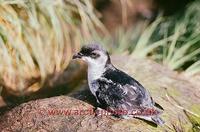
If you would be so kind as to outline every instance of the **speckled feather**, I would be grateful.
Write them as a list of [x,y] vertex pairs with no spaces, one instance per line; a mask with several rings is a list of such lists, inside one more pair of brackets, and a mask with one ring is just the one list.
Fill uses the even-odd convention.
[[153,107],[154,103],[150,96],[148,91],[146,91],[142,85],[137,81],[129,76],[125,73],[115,68],[110,68],[105,71],[105,73],[97,80],[93,81],[94,84],[99,87],[97,91],[96,90],[96,95],[98,100],[104,107],[108,108],[112,107],[112,109],[124,109],[128,110],[139,109],[142,107]]
[[[82,57],[88,64],[88,81],[89,87],[92,93],[96,98],[98,102],[102,108],[111,110],[115,110],[119,109],[128,111],[128,115],[122,115],[119,117],[126,118],[131,118],[136,117],[144,119],[155,123],[161,126],[164,122],[159,116],[162,112],[162,110],[156,107],[156,105],[153,100],[148,91],[136,80],[124,72],[114,67],[111,62],[108,52],[99,45],[92,44],[83,47],[79,53]],[[92,58],[92,53],[96,53],[99,55]],[[136,113],[131,113],[136,110]]]
[[[153,122],[159,125],[163,124],[162,118],[161,120],[158,116],[163,112],[158,108],[154,106],[155,104],[152,98],[147,90],[137,81],[123,72],[111,66],[109,66],[104,73],[100,78],[92,82],[94,87],[98,87],[96,93],[96,98],[100,104],[101,107],[108,110],[126,110],[128,113],[128,115],[116,115],[123,118],[127,118],[136,117],[148,120]],[[133,116],[133,111],[137,112]]]

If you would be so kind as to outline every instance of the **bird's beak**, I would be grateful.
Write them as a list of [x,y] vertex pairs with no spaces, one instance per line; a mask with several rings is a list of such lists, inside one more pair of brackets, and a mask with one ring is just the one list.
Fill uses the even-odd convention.
[[72,58],[73,59],[81,58],[83,55],[80,53],[76,53],[78,54],[74,54]]

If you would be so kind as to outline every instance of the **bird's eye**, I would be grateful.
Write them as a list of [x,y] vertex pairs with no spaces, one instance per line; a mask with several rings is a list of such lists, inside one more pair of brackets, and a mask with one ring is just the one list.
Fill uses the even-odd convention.
[[93,52],[92,54],[91,52],[91,56],[92,58],[96,58],[100,55],[98,54]]

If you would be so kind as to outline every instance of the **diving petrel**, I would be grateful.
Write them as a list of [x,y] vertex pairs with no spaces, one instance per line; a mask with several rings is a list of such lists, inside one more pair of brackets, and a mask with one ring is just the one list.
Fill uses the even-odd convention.
[[84,60],[88,65],[88,82],[91,93],[95,96],[97,101],[99,105],[106,109],[113,110],[126,110],[128,114],[124,115],[118,115],[119,117],[124,118],[132,118],[134,117],[143,119],[154,123],[158,125],[164,124],[164,122],[159,116],[163,111],[162,107],[157,107],[157,103],[155,103],[147,90],[136,80],[124,72],[114,67],[111,61],[110,57],[108,53],[101,45],[97,44],[89,44],[82,47],[79,53],[75,54],[72,59],[78,58]]

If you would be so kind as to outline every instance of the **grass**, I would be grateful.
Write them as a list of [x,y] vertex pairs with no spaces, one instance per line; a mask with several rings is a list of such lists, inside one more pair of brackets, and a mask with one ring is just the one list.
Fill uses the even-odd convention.
[[[173,70],[184,71],[189,75],[193,75],[199,73],[200,69],[200,65],[199,61],[200,55],[200,15],[198,15],[200,2],[195,2],[187,7],[187,10],[182,14],[178,14],[168,18],[160,16],[152,23],[146,22],[141,23],[136,26],[127,30],[121,28],[116,32],[114,36],[110,36],[104,26],[99,20],[94,12],[95,10],[89,0],[76,0],[72,1],[68,0],[59,0],[55,1],[43,0],[2,0],[0,3],[0,59],[2,60],[0,64],[0,85],[8,89],[8,91],[14,94],[28,93],[31,92],[36,91],[48,80],[48,76],[62,72],[68,65],[73,52],[80,48],[82,42],[87,43],[95,40],[103,43],[106,48],[113,54],[129,54],[133,57],[142,58],[149,57],[167,66]],[[124,19],[127,13],[124,11]]]
[[200,73],[200,67],[199,69],[200,65],[200,61],[198,61],[196,62],[191,65],[185,70],[186,74],[193,75],[197,73]]
[[[189,6],[186,11],[184,16],[177,20],[172,19],[172,21],[176,21],[174,22],[170,22],[167,27],[166,31],[170,34],[171,31],[174,35],[173,40],[168,43],[165,44],[165,47],[163,47],[164,52],[163,57],[163,63],[165,64],[172,69],[180,69],[184,70],[191,66],[194,67],[191,65],[195,64],[196,69],[197,68],[195,63],[199,60],[200,54],[200,44],[199,46],[200,40],[200,30],[199,26],[200,22],[200,15],[198,14],[199,10],[198,6],[196,5],[200,5],[200,3],[196,2]],[[191,72],[192,68],[190,68],[190,72],[194,74],[197,72],[192,71]],[[189,69],[185,71],[189,72]],[[172,26],[173,24],[176,26]],[[199,70],[194,70],[197,71]],[[171,25],[171,29],[170,28]]]
[[196,113],[198,114],[198,116],[187,112],[185,111],[184,111],[187,117],[190,121],[191,122],[193,127],[192,128],[193,131],[196,132],[200,131],[200,115],[199,117],[200,113],[200,109],[199,111],[200,106],[198,105],[193,105],[191,109]]
[[[180,14],[167,18],[160,16],[151,24],[147,22],[141,23],[134,28],[129,28],[127,31],[121,28],[116,32],[114,36],[110,36],[109,34],[94,12],[95,10],[89,0],[84,0],[81,1],[77,0],[21,0],[0,0],[0,56],[0,94],[3,88],[9,92],[16,95],[22,95],[34,92],[41,88],[48,79],[48,76],[61,73],[68,65],[72,55],[75,51],[79,49],[82,42],[86,43],[94,40],[102,42],[112,54],[130,54],[131,57],[144,58],[149,57],[167,66],[173,70],[183,71],[190,76],[200,73],[200,19],[199,10],[200,2],[196,2],[188,6],[184,14]],[[188,114],[188,117],[193,125],[195,130],[199,131],[199,118]],[[126,19],[127,13],[124,7],[122,13],[124,19]],[[175,131],[180,129],[174,126]],[[103,34],[101,37],[97,31]],[[123,20],[125,26],[127,22]]]
[[104,27],[96,16],[94,10],[90,1],[85,0],[81,1],[77,0],[72,1],[68,0],[28,0],[1,0],[0,3],[0,59],[1,60],[0,67],[0,85],[8,89],[8,91],[14,94],[24,94],[35,91],[41,88],[48,76],[53,74],[62,72],[68,65],[72,55],[72,53],[80,47],[81,40],[88,39],[97,29],[101,32],[106,34],[107,33]]
[[120,28],[116,33],[112,39],[109,35],[106,39],[105,37],[101,40],[101,38],[95,36],[96,40],[99,40],[103,43],[107,43],[106,47],[110,50],[111,53],[116,54],[129,54],[133,57],[142,58],[149,57],[161,63],[162,63],[168,67],[173,70],[184,71],[189,75],[193,75],[199,73],[200,69],[199,59],[200,57],[200,19],[199,10],[200,2],[196,1],[189,5],[184,13],[176,14],[175,16],[167,17],[162,17],[162,15],[158,16],[154,22],[150,24],[148,22],[140,23],[140,25],[134,26],[137,28],[130,28],[126,31]]

